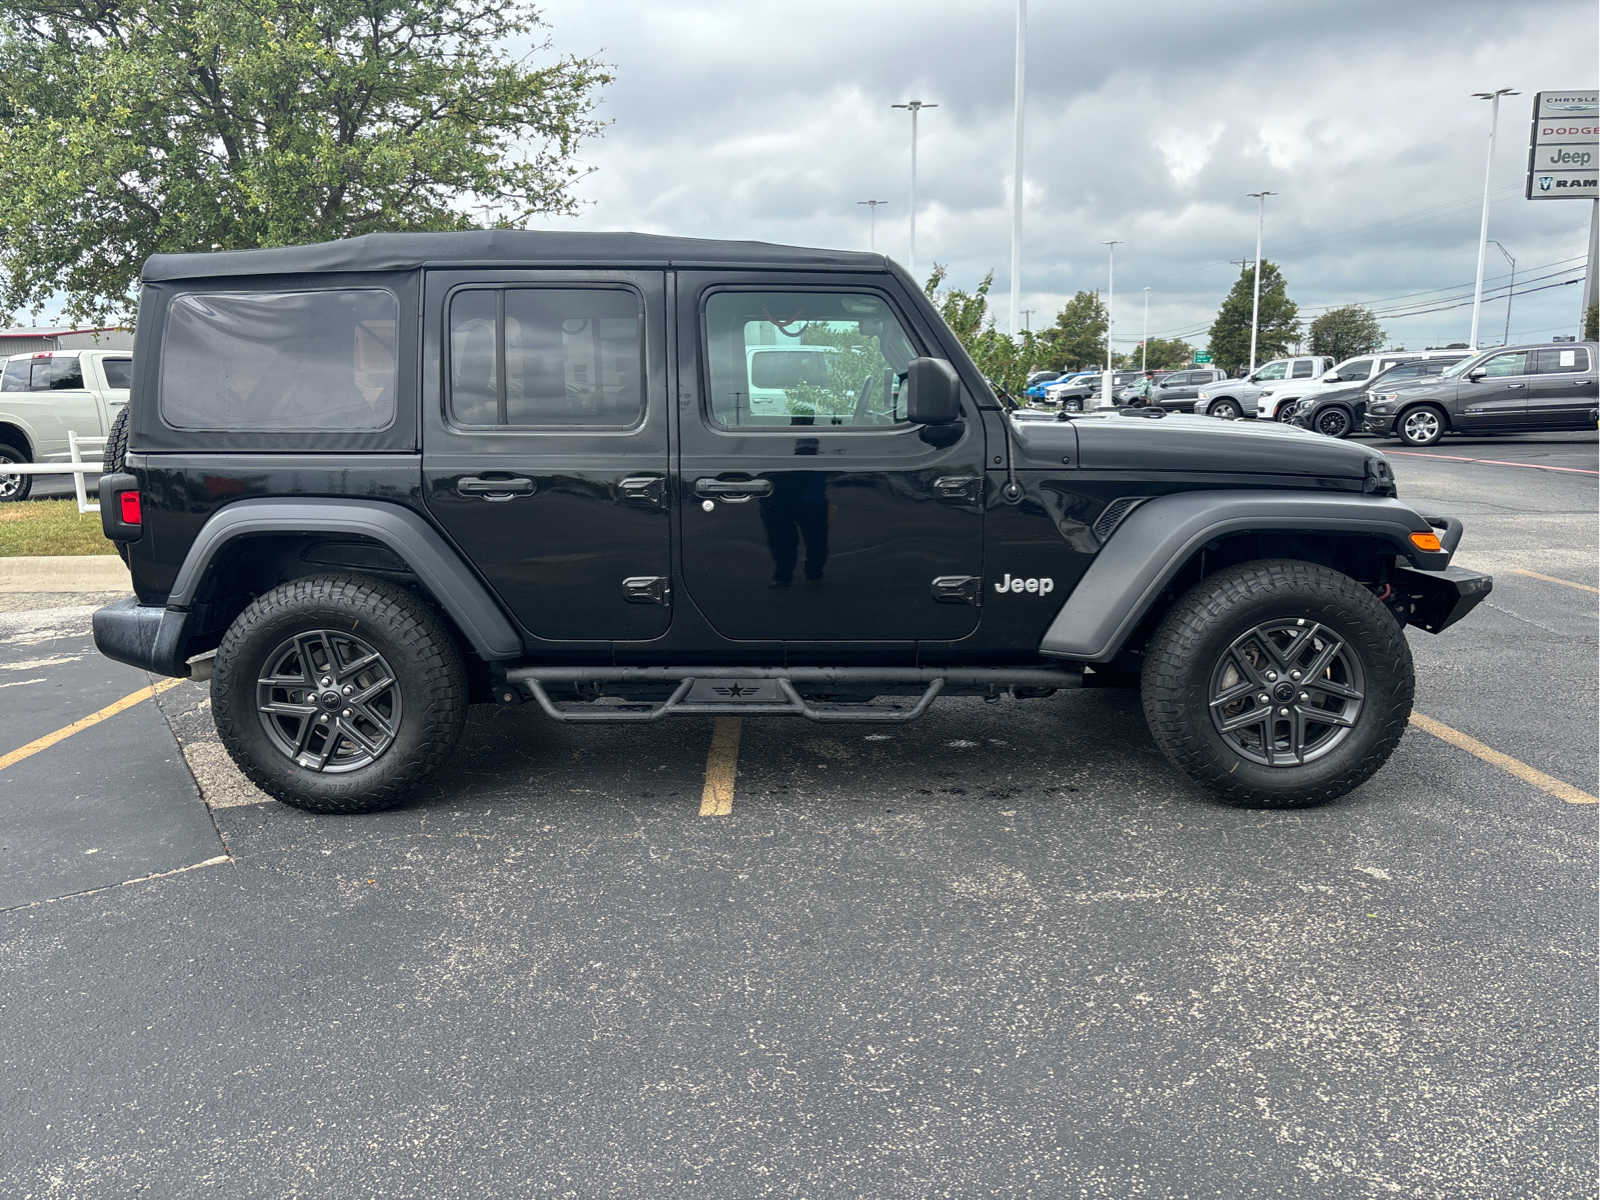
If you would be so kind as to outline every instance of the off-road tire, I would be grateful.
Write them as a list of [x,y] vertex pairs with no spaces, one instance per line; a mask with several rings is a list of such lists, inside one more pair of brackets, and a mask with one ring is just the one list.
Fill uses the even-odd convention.
[[[125,467],[128,438],[129,410],[125,404],[114,420],[108,434],[102,462],[103,476],[123,471]],[[129,548],[127,543],[118,541],[113,543],[117,553],[126,564],[129,560]]]
[[[0,502],[10,502],[26,500],[31,493],[34,476],[24,474],[12,477],[21,481],[15,485],[16,489],[8,494],[0,494]],[[27,463],[32,461],[24,450],[6,443],[0,443],[0,475],[5,474],[4,467],[5,463]]]
[[[1443,410],[1433,404],[1421,404],[1404,410],[1395,418],[1394,431],[1399,440],[1412,447],[1426,447],[1439,442],[1448,426],[1447,418]],[[1408,424],[1408,420],[1417,414],[1430,414],[1435,418],[1435,422],[1430,428],[1432,432],[1420,432]]]
[[[1156,744],[1181,770],[1231,804],[1272,808],[1310,806],[1333,800],[1364,782],[1388,760],[1406,729],[1414,697],[1413,659],[1401,625],[1367,588],[1342,573],[1311,562],[1271,558],[1235,565],[1204,579],[1172,605],[1147,647],[1141,682],[1143,709]],[[1347,736],[1320,758],[1294,766],[1266,766],[1239,755],[1213,726],[1209,706],[1214,669],[1234,640],[1262,622],[1303,618],[1332,627],[1360,659],[1365,678],[1364,701]]]
[[[357,813],[381,810],[398,804],[448,757],[460,737],[468,702],[468,683],[462,657],[450,630],[432,605],[399,585],[360,576],[331,575],[298,579],[279,586],[255,599],[232,623],[218,648],[211,683],[212,713],[223,744],[246,776],[267,794],[294,807],[321,813]],[[356,634],[381,654],[393,671],[403,703],[392,743],[370,763],[344,774],[325,774],[293,761],[271,741],[257,709],[257,686],[268,656],[290,635],[311,630],[331,630]]]
[[1208,409],[1207,415],[1220,419],[1229,420],[1235,420],[1241,417],[1242,411],[1238,403],[1234,400],[1225,398],[1214,402]]

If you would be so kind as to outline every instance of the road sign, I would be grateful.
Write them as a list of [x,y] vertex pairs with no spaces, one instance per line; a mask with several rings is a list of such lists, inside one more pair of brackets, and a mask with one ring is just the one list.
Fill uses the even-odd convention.
[[1525,194],[1529,199],[1600,198],[1600,91],[1543,91],[1534,95],[1528,171]]
[[1194,356],[1194,360],[1197,365],[1204,364],[1208,364],[1212,362],[1212,357],[1210,353],[1206,352],[1197,352]]

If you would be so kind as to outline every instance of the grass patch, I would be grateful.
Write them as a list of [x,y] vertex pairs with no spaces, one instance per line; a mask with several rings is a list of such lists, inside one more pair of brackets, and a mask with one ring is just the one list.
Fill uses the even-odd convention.
[[71,555],[114,554],[113,544],[103,535],[99,514],[78,514],[75,499],[12,502],[0,504],[0,557],[44,555]]

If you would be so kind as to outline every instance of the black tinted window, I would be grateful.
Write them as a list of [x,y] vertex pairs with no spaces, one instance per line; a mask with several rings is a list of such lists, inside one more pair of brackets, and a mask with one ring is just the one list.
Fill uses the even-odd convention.
[[1538,374],[1562,374],[1587,372],[1590,368],[1588,348],[1580,347],[1548,348],[1535,351],[1537,365],[1535,369]]
[[450,410],[456,423],[473,426],[626,428],[639,422],[644,411],[643,305],[636,293],[620,289],[565,289],[517,288],[501,290],[468,289],[453,296],[450,307]]
[[102,359],[101,364],[105,377],[107,387],[114,389],[127,389],[131,387],[132,367],[132,360],[127,358],[113,359]]
[[193,294],[177,297],[168,311],[160,366],[159,407],[166,424],[177,428],[237,431],[372,431],[388,427],[395,413],[397,302],[392,293],[374,288],[337,291]]
[[1307,360],[1297,360],[1292,367],[1291,378],[1308,378],[1312,376],[1314,372],[1314,363]]
[[0,391],[9,392],[20,392],[27,391],[29,386],[30,362],[27,358],[7,361],[0,383]]
[[58,355],[54,356],[34,358],[31,376],[31,389],[35,391],[70,390],[82,390],[84,385],[80,359],[75,355]]

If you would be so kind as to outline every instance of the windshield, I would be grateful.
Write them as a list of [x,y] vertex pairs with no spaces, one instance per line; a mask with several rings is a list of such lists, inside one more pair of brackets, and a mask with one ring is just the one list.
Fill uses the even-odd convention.
[[1480,355],[1475,357],[1469,357],[1448,367],[1440,375],[1446,378],[1461,375],[1467,368],[1487,356]]

